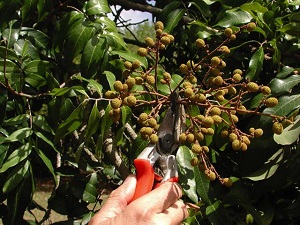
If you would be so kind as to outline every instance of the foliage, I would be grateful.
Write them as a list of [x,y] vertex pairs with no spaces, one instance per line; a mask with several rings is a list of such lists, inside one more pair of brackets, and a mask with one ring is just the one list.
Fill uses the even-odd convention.
[[[68,216],[70,224],[81,223],[86,225],[94,212],[93,208],[100,200],[98,184],[115,186],[133,170],[132,161],[149,141],[148,136],[137,132],[146,125],[137,121],[143,111],[160,121],[170,93],[176,89],[182,97],[180,104],[185,106],[187,114],[187,132],[195,133],[203,124],[200,114],[208,116],[213,105],[223,111],[221,125],[211,126],[213,133],[206,133],[199,143],[210,151],[199,154],[191,151],[195,142],[182,144],[177,153],[181,184],[185,191],[184,201],[193,204],[190,216],[184,223],[189,224],[297,224],[299,220],[299,118],[298,111],[300,106],[298,65],[299,57],[299,1],[244,1],[230,0],[156,1],[155,6],[162,9],[155,19],[163,21],[165,27],[162,34],[156,27],[157,40],[153,39],[154,45],[141,46],[147,53],[129,51],[114,22],[107,17],[110,8],[106,0],[70,1],[58,1],[6,0],[0,2],[0,38],[0,125],[0,217],[4,224],[42,224],[52,210]],[[48,209],[43,209],[32,200],[37,176],[51,175],[56,185],[48,204]],[[246,136],[252,141],[244,151],[234,151],[232,143],[222,135],[224,126],[231,131],[235,130],[238,137]],[[35,208],[47,211],[42,221],[23,221],[24,212]],[[263,129],[263,136],[252,139],[254,133],[248,132],[250,127]],[[241,69],[243,81],[237,83],[233,78],[235,69]],[[205,93],[206,103],[196,102],[194,93]],[[281,124],[283,131],[272,133],[272,126],[275,121]],[[238,92],[230,96],[225,91],[220,99],[220,91],[228,90],[234,86]],[[268,107],[268,98],[278,99],[276,107]],[[261,90],[268,85],[273,93],[265,93]],[[213,81],[219,75],[224,82]],[[258,90],[254,91],[252,83],[258,84]],[[189,68],[184,71],[180,65],[185,65]],[[212,171],[217,180],[211,179]],[[212,75],[216,68],[221,71]],[[234,112],[239,113],[236,120]],[[198,48],[201,41],[205,44]],[[187,79],[192,85],[186,85]]]

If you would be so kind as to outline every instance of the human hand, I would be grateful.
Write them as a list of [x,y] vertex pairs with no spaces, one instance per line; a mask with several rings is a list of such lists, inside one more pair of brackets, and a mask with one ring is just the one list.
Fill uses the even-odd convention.
[[130,203],[131,200],[134,194],[137,181],[135,175],[129,175],[120,187],[113,191],[104,205],[99,212],[97,212],[91,220],[89,225],[123,225],[127,224],[134,225],[156,225],[160,224],[167,225],[176,225],[181,223],[188,215],[187,207],[180,199],[182,195],[182,191],[178,183],[166,182],[154,190]]

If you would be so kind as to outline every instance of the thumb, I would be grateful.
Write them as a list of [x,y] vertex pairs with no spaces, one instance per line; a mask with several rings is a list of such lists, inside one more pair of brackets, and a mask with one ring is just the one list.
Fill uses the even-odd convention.
[[99,212],[94,216],[92,220],[97,221],[97,224],[111,218],[115,217],[123,211],[123,210],[129,203],[133,197],[135,191],[136,183],[137,183],[135,175],[129,175],[125,180],[122,185],[115,190],[111,193],[108,199]]

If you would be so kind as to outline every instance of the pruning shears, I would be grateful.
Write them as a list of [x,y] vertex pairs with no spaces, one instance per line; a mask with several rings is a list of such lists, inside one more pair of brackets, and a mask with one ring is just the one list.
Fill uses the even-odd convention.
[[136,169],[137,183],[135,193],[131,201],[132,201],[146,194],[157,187],[163,182],[169,181],[170,182],[178,182],[178,174],[176,158],[174,154],[178,148],[179,144],[179,135],[185,131],[185,114],[183,105],[179,104],[180,97],[178,92],[173,92],[170,96],[170,104],[167,109],[157,133],[159,139],[156,144],[149,144],[134,161],[134,165]]

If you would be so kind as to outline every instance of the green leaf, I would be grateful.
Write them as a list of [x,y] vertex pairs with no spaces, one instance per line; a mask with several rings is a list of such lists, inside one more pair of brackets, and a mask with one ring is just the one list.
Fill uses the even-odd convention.
[[76,26],[70,33],[67,39],[65,49],[66,54],[65,54],[68,64],[70,64],[77,55],[81,52],[82,52],[87,42],[88,42],[95,32],[95,28],[90,26],[86,22],[82,22],[82,23]]
[[178,163],[180,176],[179,174],[179,181],[185,193],[194,203],[198,203],[198,198],[196,190],[196,182],[194,176],[194,170],[193,166],[191,166],[190,162],[192,158],[192,154],[190,150],[185,146],[180,146],[177,152],[176,157]]
[[27,127],[26,128],[22,128],[18,130],[14,131],[14,132],[4,139],[4,142],[13,142],[20,141],[24,139],[30,137],[33,132],[31,128]]
[[97,173],[95,172],[91,174],[90,174],[88,178],[89,179],[82,180],[84,179],[78,179],[74,180],[71,190],[74,195],[75,196],[79,199],[81,199],[87,203],[94,203],[96,200],[98,194],[97,187],[98,180],[97,179]]
[[54,143],[57,143],[57,141],[63,138],[63,137],[79,128],[80,124],[81,126],[82,118],[84,113],[84,109],[85,107],[83,103],[76,108],[66,120],[59,125],[56,131],[56,133]]
[[91,88],[99,94],[99,96],[102,96],[103,95],[102,91],[103,89],[102,85],[95,80],[93,79],[87,79],[83,77],[79,76],[75,77],[79,80],[83,80],[89,83],[90,88]]
[[267,8],[263,6],[260,3],[256,2],[252,2],[250,3],[246,3],[240,6],[240,9],[244,11],[253,11],[257,12],[264,13],[268,11],[268,8]]
[[88,15],[103,15],[101,14],[109,13],[111,11],[108,5],[107,0],[88,0],[85,6],[86,11]]
[[50,159],[45,155],[43,151],[36,147],[34,147],[34,148],[37,153],[48,169],[49,171],[52,175],[55,182],[56,185],[57,183],[57,179],[54,168]]
[[84,49],[82,54],[80,67],[81,75],[86,78],[91,78],[96,74],[98,69],[101,64],[101,61],[105,53],[107,46],[107,42],[105,38],[97,38],[97,36],[94,36],[93,38],[88,41]]
[[54,133],[51,127],[48,123],[44,116],[40,115],[36,115],[38,116],[33,116],[32,119],[33,124],[38,127],[47,132],[49,132],[49,133],[54,135]]
[[224,15],[221,19],[215,26],[226,27],[234,26],[247,23],[251,21],[252,19],[252,17],[248,12],[239,10],[240,11],[226,11]]
[[292,75],[284,79],[275,78],[270,82],[269,87],[271,88],[272,92],[272,94],[278,94],[289,93],[293,87],[299,84],[300,82],[300,76],[298,75]]
[[275,142],[281,145],[290,145],[292,144],[299,138],[300,134],[300,116],[298,116],[298,118],[291,124],[285,128],[284,128],[283,132],[279,135],[278,134],[274,134],[274,138]]
[[35,10],[37,5],[37,0],[24,0],[22,6],[21,11],[22,21],[23,23],[27,21]]
[[11,60],[18,60],[18,57],[16,53],[11,49],[7,48],[3,46],[0,46],[0,56],[3,60],[5,58]]
[[27,34],[27,35],[36,48],[42,50],[48,50],[49,43],[50,41],[49,37],[43,32],[39,30],[33,28],[27,27],[22,27],[22,34]]
[[4,126],[12,126],[22,124],[27,121],[29,120],[29,115],[27,114],[22,114],[18,115],[15,117],[5,120],[3,123]]
[[213,224],[224,225],[228,225],[233,224],[233,221],[232,221],[227,213],[225,208],[221,202],[219,200],[210,205],[207,207],[205,212],[208,218],[212,225]]
[[131,108],[127,106],[123,106],[122,108],[121,106],[121,116],[122,124],[125,125],[127,123],[131,116]]
[[18,9],[20,4],[20,0],[12,0],[8,1],[0,1],[0,16],[1,14],[0,21],[0,28],[2,28],[1,31],[4,28],[3,25],[6,25],[10,19],[14,16]]
[[25,163],[21,163],[11,170],[3,186],[3,187],[2,191],[5,193],[11,192],[20,182],[24,177],[29,168],[30,162],[31,161],[27,160],[23,162]]
[[105,74],[110,88],[110,90],[114,90],[114,84],[116,80],[116,78],[114,74],[112,72],[108,71],[104,71],[103,73]]
[[109,32],[105,34],[105,36],[107,39],[108,45],[114,49],[122,49],[127,50],[127,45],[124,40],[122,36],[119,33],[115,32]]
[[57,21],[56,29],[57,35],[54,36],[54,41],[53,39],[54,47],[54,48],[58,48],[57,47],[62,50],[62,48],[66,40],[69,36],[75,27],[82,23],[84,19],[84,14],[80,12],[76,11],[72,11],[67,13],[61,18],[61,19]]
[[286,95],[282,96],[278,99],[279,101],[278,105],[272,108],[267,108],[262,112],[269,114],[273,114],[281,116],[285,116],[287,115],[294,110],[300,107],[300,94],[296,94],[298,95]]
[[100,113],[98,109],[97,102],[95,102],[91,111],[88,122],[86,129],[85,138],[86,141],[88,141],[93,134],[97,131],[101,117],[100,119]]
[[44,0],[38,0],[37,8],[38,10],[38,20],[41,21],[42,21],[51,11],[52,13],[53,3],[52,1]]
[[211,204],[211,201],[208,194],[209,192],[210,182],[206,175],[198,169],[200,168],[198,167],[194,167],[194,172],[196,184],[196,189],[197,193],[201,199],[203,201],[207,204]]
[[2,167],[4,160],[5,159],[8,152],[9,146],[10,145],[6,145],[2,144],[0,146],[0,168]]
[[126,60],[132,62],[135,60],[139,60],[141,62],[141,66],[145,68],[148,68],[148,63],[146,58],[144,57],[142,57],[136,53],[132,52],[118,51],[112,51],[111,54],[113,55],[117,55]]
[[31,152],[32,148],[31,144],[29,143],[27,143],[18,148],[10,154],[0,169],[0,173],[2,173],[6,171],[8,169],[18,164],[28,157]]
[[179,22],[182,18],[185,12],[185,10],[183,9],[177,9],[168,14],[165,24],[165,26],[164,31],[168,33],[172,33],[173,29],[177,26]]
[[25,82],[29,84],[31,86],[35,88],[39,88],[47,84],[47,82],[45,78],[37,74],[27,74],[24,76],[26,76],[24,80],[25,80]]
[[280,149],[272,155],[264,164],[263,166],[253,173],[246,177],[244,177],[254,181],[264,180],[269,178],[275,174],[281,163],[283,159],[283,149]]
[[288,77],[286,76],[290,74],[296,69],[292,68],[294,67],[284,66],[276,76],[276,78],[282,79]]
[[59,155],[60,153],[55,146],[53,142],[49,140],[46,136],[45,136],[40,132],[36,131],[34,132],[37,137],[38,137],[46,143],[54,149],[52,150],[55,150]]
[[9,219],[6,224],[9,225],[21,224],[24,223],[24,214],[29,205],[30,202],[32,201],[33,185],[32,175],[30,163],[29,164],[29,168],[25,173],[22,180],[19,183],[7,196],[7,205],[8,211],[7,215]]
[[262,47],[260,47],[252,56],[250,60],[248,69],[246,73],[246,79],[253,80],[257,80],[258,76],[259,76],[263,68],[264,55],[264,51]]
[[49,61],[39,60],[33,60],[29,62],[24,66],[23,71],[26,73],[32,73],[40,75],[44,75],[46,71],[50,69],[52,66],[52,65]]
[[14,45],[15,52],[19,55],[22,56],[23,60],[25,58],[36,59],[40,59],[39,54],[36,48],[31,42],[27,40],[19,39]]

